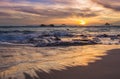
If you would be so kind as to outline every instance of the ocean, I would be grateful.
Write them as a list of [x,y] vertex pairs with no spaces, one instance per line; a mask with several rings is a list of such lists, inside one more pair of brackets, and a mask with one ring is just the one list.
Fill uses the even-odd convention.
[[[74,40],[87,40],[91,37],[92,37],[92,41],[95,43],[108,44],[120,44],[120,27],[118,26],[102,26],[96,27],[98,26],[90,27],[66,27],[68,26],[64,27],[46,27],[30,26],[25,26],[27,27],[20,26],[22,27],[18,26],[13,26],[9,27],[0,27],[0,42],[4,43],[8,43],[25,44],[31,44],[36,45],[38,42],[39,46],[44,46],[48,45],[49,46],[52,42],[52,44],[57,42],[58,43],[58,40],[55,39],[58,39],[62,41],[62,43],[68,42],[74,42]],[[73,44],[75,43],[71,43]],[[56,44],[58,45],[60,44]],[[63,43],[62,45],[64,45]],[[61,45],[61,42],[60,43]]]
[[[120,27],[109,26],[105,27],[19,27],[15,26],[17,27],[0,27],[0,79],[43,79],[41,78],[47,79],[45,75],[40,75],[44,73],[49,75],[49,74],[54,72],[52,71],[59,71],[57,72],[70,69],[67,67],[81,67],[79,68],[86,67],[84,68],[89,67],[92,62],[93,64],[98,62],[98,60],[100,61],[109,54],[109,51],[111,51],[115,49],[120,49]],[[113,64],[109,65],[110,61],[108,62],[104,63],[106,68],[110,68],[108,66],[112,66],[113,68]],[[102,69],[100,64],[99,64],[101,69],[100,70]],[[79,70],[82,72],[84,71]],[[117,61],[116,61],[114,62],[119,62]],[[90,72],[91,73],[92,69]],[[51,75],[50,78],[52,77]]]
[[71,32],[76,33],[86,33],[87,32],[92,33],[90,32],[94,33],[92,32],[96,33],[94,32],[99,33],[103,33],[107,32],[112,33],[116,33],[116,34],[120,33],[120,26],[90,26],[86,27],[82,26],[84,27],[78,27],[80,26],[76,27],[72,26],[74,27],[66,27],[68,26],[64,27],[63,26],[59,27],[55,26],[57,27],[45,27],[31,26],[10,26],[12,27],[8,26],[10,27],[6,26],[1,26],[0,29],[0,31],[32,31],[41,32],[45,31],[49,32],[47,31],[60,30],[64,30],[69,29]]

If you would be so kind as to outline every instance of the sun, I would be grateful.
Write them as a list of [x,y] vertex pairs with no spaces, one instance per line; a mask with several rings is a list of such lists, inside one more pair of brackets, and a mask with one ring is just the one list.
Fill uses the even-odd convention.
[[85,25],[87,23],[83,20],[80,20],[79,23],[81,25]]

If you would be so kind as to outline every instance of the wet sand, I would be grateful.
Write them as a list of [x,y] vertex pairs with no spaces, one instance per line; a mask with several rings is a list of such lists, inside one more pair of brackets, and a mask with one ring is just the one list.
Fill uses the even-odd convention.
[[120,46],[118,45],[92,45],[88,46],[84,46],[60,48],[37,48],[22,46],[0,46],[0,57],[1,55],[0,62],[0,79],[120,79],[120,61],[119,63],[120,55]]
[[[108,53],[108,55],[101,58],[103,58],[103,59],[98,61],[94,63],[89,64],[88,66],[80,67],[81,66],[75,67],[68,67],[67,70],[58,71],[52,70],[49,74],[45,73],[41,73],[38,71],[37,71],[40,78],[41,79],[120,79],[120,60],[119,62],[120,58],[120,49],[115,49],[107,51]],[[26,75],[25,73],[26,79],[30,79],[30,77],[27,73]]]

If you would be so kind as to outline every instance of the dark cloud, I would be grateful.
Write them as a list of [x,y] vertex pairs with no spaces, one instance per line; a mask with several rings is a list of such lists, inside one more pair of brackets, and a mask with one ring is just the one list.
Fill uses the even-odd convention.
[[69,5],[76,4],[76,0],[0,0],[0,1],[7,2],[20,2],[24,1],[25,2],[36,3],[49,4],[62,4]]
[[45,9],[47,8],[40,9],[36,9],[32,7],[31,8],[29,7],[12,7],[17,11],[19,11],[27,13],[39,15],[43,17],[56,18],[62,18],[74,16],[83,17],[93,17],[98,16],[98,12],[90,10],[91,9],[86,9],[82,10],[74,8],[69,8],[63,9],[59,8],[61,9]]
[[[38,15],[42,17],[55,18],[64,18],[73,16],[84,17],[93,17],[98,16],[98,12],[94,11],[91,10],[87,8],[87,9],[85,8],[81,9],[66,7],[66,9],[64,5],[64,8],[54,8],[57,6],[54,6],[50,8],[46,8],[44,4],[44,6],[39,6],[36,10],[35,6],[27,5],[21,5],[23,4],[19,5],[13,6],[15,5],[7,6],[0,6],[0,9],[7,9],[15,11],[18,11],[26,13]],[[76,1],[72,0],[33,0],[35,1],[31,0],[21,0],[24,1],[28,1],[32,2],[31,1],[35,2],[39,1],[37,2],[47,2],[51,3],[52,2],[60,4],[68,4],[69,6],[73,6],[71,5],[76,3]],[[18,0],[7,0],[5,1],[9,1],[13,2]],[[40,8],[41,7],[43,8]]]
[[76,0],[27,0],[25,1],[36,2],[44,3],[53,4],[66,4],[64,5],[76,4]]
[[10,14],[5,12],[0,12],[0,16],[10,16]]
[[56,3],[69,5],[71,4],[73,4],[71,5],[76,4],[76,0],[53,0],[55,4]]
[[116,11],[120,11],[120,0],[92,0],[93,2],[97,2],[96,3],[101,5],[105,7],[106,8],[112,9]]

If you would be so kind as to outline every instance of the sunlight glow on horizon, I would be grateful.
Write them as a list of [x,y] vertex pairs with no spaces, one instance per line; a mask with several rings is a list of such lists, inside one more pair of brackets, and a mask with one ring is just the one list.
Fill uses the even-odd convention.
[[[59,24],[76,25],[102,25],[108,22],[114,25],[120,25],[120,17],[119,19],[120,13],[120,6],[118,5],[120,2],[119,0],[105,0],[107,1],[101,0],[64,0],[19,0],[21,1],[15,0],[1,0],[0,3],[1,3],[0,8],[0,25],[31,25],[48,24]],[[76,19],[78,20],[82,18],[86,19],[84,20],[86,21],[82,21],[78,23],[77,23]]]
[[86,22],[84,20],[80,20],[80,25],[86,25]]

